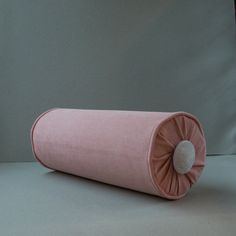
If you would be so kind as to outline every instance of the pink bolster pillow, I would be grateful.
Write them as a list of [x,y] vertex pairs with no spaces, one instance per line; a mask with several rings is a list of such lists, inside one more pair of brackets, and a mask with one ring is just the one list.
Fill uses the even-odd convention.
[[160,196],[169,199],[178,199],[184,196],[195,182],[197,181],[203,169],[206,155],[206,145],[203,131],[200,122],[191,114],[184,112],[172,112],[174,113],[160,112],[93,110],[65,109],[52,109],[40,115],[34,123],[31,130],[31,139],[33,152],[37,160],[46,167],[52,169],[126,188]]

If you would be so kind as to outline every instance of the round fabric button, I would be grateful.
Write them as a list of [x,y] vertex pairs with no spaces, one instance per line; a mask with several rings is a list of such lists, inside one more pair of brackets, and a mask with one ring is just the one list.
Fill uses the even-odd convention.
[[194,163],[195,159],[195,150],[194,146],[191,142],[187,140],[182,140],[184,141],[179,142],[176,147],[174,151],[173,160],[174,169],[180,174],[184,174],[190,171]]

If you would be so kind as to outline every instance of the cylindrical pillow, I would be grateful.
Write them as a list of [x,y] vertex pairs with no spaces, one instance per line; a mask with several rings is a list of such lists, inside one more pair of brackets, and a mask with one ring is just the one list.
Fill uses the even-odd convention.
[[39,116],[32,126],[31,133],[31,139],[33,152],[37,160],[46,167],[53,169],[106,183],[160,196],[169,199],[178,199],[184,196],[190,188],[198,179],[204,166],[206,151],[206,147],[204,135],[200,122],[191,114],[184,112],[175,112],[171,113],[165,112],[123,111],[109,110],[95,110],[61,109],[57,108],[48,111]]

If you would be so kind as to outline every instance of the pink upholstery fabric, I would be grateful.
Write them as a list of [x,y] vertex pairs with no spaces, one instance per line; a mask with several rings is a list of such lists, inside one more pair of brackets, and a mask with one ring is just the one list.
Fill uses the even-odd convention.
[[[111,184],[164,197],[170,199],[177,199],[183,197],[194,183],[198,180],[204,166],[206,151],[205,138],[199,121],[193,115],[183,112],[177,112],[173,113],[159,112],[122,111],[100,110],[56,109],[53,109],[40,115],[33,125],[31,132],[31,139],[33,151],[35,156],[38,161],[48,168],[65,172]],[[172,157],[175,146],[182,140],[188,140],[192,142],[195,148],[196,152],[195,162],[191,170],[185,174],[178,174],[173,167]]]

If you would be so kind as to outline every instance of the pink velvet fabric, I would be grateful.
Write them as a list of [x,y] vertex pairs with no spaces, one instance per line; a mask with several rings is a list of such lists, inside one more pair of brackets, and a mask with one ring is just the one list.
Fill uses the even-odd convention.
[[[31,139],[33,152],[37,160],[46,167],[106,183],[115,185],[160,196],[169,199],[177,199],[183,197],[198,179],[204,166],[206,152],[206,148],[204,134],[201,125],[197,119],[189,113],[181,112],[168,113],[164,112],[119,111],[105,110],[54,109],[53,109],[40,115],[34,123],[31,130]],[[195,162],[191,170],[185,174],[179,174],[174,170],[172,158],[175,147],[181,140],[188,140],[192,142],[195,148],[196,152]]]

